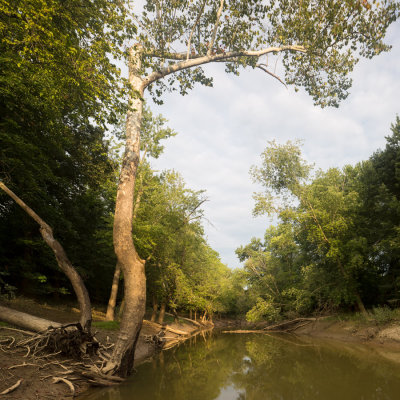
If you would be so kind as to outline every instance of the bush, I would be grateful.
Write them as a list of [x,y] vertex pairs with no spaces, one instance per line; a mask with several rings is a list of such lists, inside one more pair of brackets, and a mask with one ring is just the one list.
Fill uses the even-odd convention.
[[378,325],[383,325],[388,323],[396,319],[398,313],[397,310],[391,310],[389,307],[385,306],[383,307],[374,307],[372,311],[372,316],[375,321]]

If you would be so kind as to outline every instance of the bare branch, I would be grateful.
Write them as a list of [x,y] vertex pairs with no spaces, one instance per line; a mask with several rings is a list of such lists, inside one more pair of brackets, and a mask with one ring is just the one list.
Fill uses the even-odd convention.
[[186,59],[189,59],[190,54],[191,40],[195,30],[197,26],[204,11],[204,10],[207,0],[204,0],[202,7],[200,11],[193,27],[190,33],[189,40],[188,38],[187,54]]
[[53,377],[53,383],[57,383],[62,382],[66,384],[69,388],[73,397],[75,396],[75,388],[71,381],[70,381],[67,379],[60,377]]
[[7,389],[0,393],[0,395],[4,395],[9,393],[13,391],[20,386],[20,385],[22,381],[22,379],[21,379],[16,382],[17,383]]
[[[170,59],[185,60],[159,70],[152,73],[143,80],[143,88],[147,87],[150,84],[170,74],[196,66],[214,62],[227,61],[239,57],[254,57],[258,58],[269,53],[277,53],[285,51],[292,51],[305,53],[306,50],[303,46],[292,45],[288,46],[276,47],[271,47],[260,50],[249,50],[226,52],[213,55],[198,55],[186,61],[186,53],[180,53],[170,54]],[[152,54],[153,57],[160,57],[162,55]],[[148,56],[151,54],[145,54]]]
[[276,79],[286,87],[287,90],[287,85],[285,83],[280,77],[268,70],[266,65],[264,64],[259,64],[255,66],[260,69],[270,75]]
[[224,4],[224,0],[221,0],[219,9],[218,9],[215,23],[212,35],[211,40],[208,47],[207,55],[210,56],[212,51],[212,48],[214,45],[217,32],[219,23],[223,8]]

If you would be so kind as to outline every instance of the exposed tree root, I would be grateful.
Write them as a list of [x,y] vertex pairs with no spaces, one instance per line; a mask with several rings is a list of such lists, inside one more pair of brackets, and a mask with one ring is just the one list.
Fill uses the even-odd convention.
[[45,354],[49,357],[49,353],[58,354],[62,354],[79,360],[84,355],[95,355],[99,347],[99,343],[93,335],[83,330],[80,324],[76,324],[70,324],[54,328],[52,327],[29,338],[20,341],[17,345],[21,347],[25,347],[29,350],[26,355],[32,354],[32,356],[37,356],[41,354]]
[[64,378],[60,377],[53,377],[53,383],[57,383],[62,382],[66,384],[67,384],[71,391],[72,396],[74,397],[75,395],[75,388],[71,381],[68,380]]
[[35,334],[35,333],[30,331],[18,329],[4,326],[0,326],[0,329],[10,330],[16,332],[22,333],[22,334],[30,336],[34,336]]

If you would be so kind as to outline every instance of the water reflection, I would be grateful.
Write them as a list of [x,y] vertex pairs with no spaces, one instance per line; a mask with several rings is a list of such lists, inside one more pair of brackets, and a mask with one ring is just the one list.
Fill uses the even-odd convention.
[[137,373],[126,383],[117,387],[95,392],[82,398],[86,400],[215,400],[288,400],[394,400],[400,398],[400,365],[384,359],[371,347],[301,340],[290,336],[248,335],[225,335],[194,338],[180,346],[164,352],[150,362],[140,366]]

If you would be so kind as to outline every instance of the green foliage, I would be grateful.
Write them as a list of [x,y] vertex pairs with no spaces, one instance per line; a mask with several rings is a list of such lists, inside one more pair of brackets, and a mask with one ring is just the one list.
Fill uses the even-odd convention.
[[15,298],[16,287],[8,284],[3,277],[6,277],[10,274],[4,271],[0,271],[0,298],[12,299]]
[[224,296],[229,286],[229,269],[222,264],[217,253],[210,248],[206,242],[201,222],[203,215],[202,205],[206,200],[203,191],[194,191],[187,188],[181,176],[175,171],[165,171],[158,175],[153,172],[148,162],[143,162],[140,167],[138,180],[139,184],[136,188],[136,201],[140,197],[140,204],[135,215],[133,230],[135,245],[141,257],[146,259],[147,289],[149,300],[157,299],[158,303],[165,302],[171,310],[178,310],[187,311],[192,310],[205,311],[209,314],[228,311]]
[[[289,143],[281,146],[272,141],[262,155],[262,165],[251,169],[252,178],[265,187],[265,192],[256,195],[256,214],[275,212],[279,220],[278,225],[267,230],[263,241],[254,237],[248,245],[236,249],[239,259],[245,262],[246,283],[252,303],[248,316],[252,320],[268,316],[267,305],[280,310],[280,316],[291,317],[318,312],[324,313],[339,309],[362,308],[362,301],[368,306],[397,304],[399,300],[399,261],[398,252],[399,198],[397,169],[399,157],[400,122],[397,118],[385,149],[377,152],[367,161],[356,165],[314,172],[302,159],[298,144]],[[379,323],[387,322],[393,317],[389,308],[377,308],[371,315]]]
[[[212,86],[212,77],[207,77],[201,65],[214,61],[225,62],[227,72],[238,75],[241,68],[249,67],[271,72],[270,66],[281,60],[280,79],[297,90],[302,87],[311,95],[315,103],[321,106],[338,106],[339,102],[347,97],[351,82],[349,76],[360,57],[370,58],[391,48],[384,41],[387,28],[399,16],[399,2],[390,0],[372,3],[360,1],[337,1],[329,0],[319,1],[305,0],[300,2],[292,0],[263,2],[243,0],[224,1],[221,9],[218,1],[209,3],[202,0],[187,2],[178,1],[166,3],[159,0],[146,0],[142,15],[135,16],[140,21],[137,41],[143,47],[145,74],[157,73],[157,77],[149,88],[156,102],[162,102],[160,97],[164,91],[177,90],[184,96],[197,82],[207,86]],[[269,48],[276,49],[266,54],[245,53],[247,51],[258,52]],[[191,60],[189,67],[183,66],[186,60]]]
[[93,321],[92,324],[93,327],[96,328],[104,330],[119,330],[120,327],[120,323],[117,321]]
[[275,321],[279,319],[280,313],[280,309],[275,307],[270,301],[262,299],[263,298],[258,298],[256,304],[252,309],[248,311],[246,315],[246,319],[250,322],[257,322],[262,320],[271,321]]
[[377,324],[380,325],[384,325],[396,319],[399,315],[398,310],[392,310],[388,307],[387,306],[383,307],[373,307],[372,312],[372,317]]
[[[112,273],[108,263],[115,263],[113,252],[87,251],[97,247],[96,233],[106,228],[105,216],[113,209],[113,199],[110,182],[115,186],[114,161],[109,155],[109,145],[105,138],[105,124],[115,122],[118,114],[124,112],[127,93],[126,82],[121,79],[119,70],[113,61],[125,57],[121,44],[132,36],[135,27],[126,25],[127,14],[123,4],[106,1],[70,1],[67,6],[60,0],[13,0],[0,2],[0,178],[48,223],[54,228],[55,235],[64,246],[71,260],[88,284],[93,298],[98,300]],[[59,271],[53,255],[42,241],[36,224],[3,193],[0,193],[0,265],[10,274],[9,283],[28,295],[67,295],[71,290],[70,285]],[[95,283],[90,277],[102,277]]]

